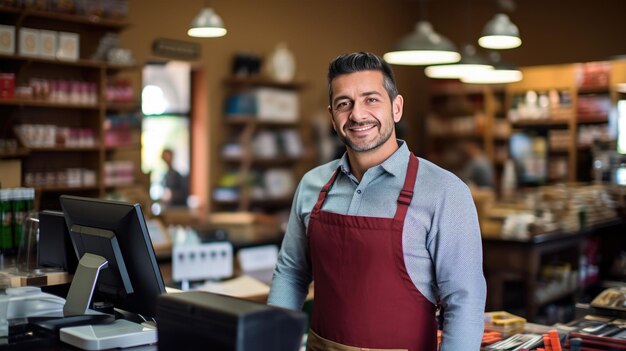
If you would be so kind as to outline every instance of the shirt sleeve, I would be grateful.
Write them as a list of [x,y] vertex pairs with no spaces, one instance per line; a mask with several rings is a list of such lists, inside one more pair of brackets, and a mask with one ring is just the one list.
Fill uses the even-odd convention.
[[288,222],[287,228],[278,257],[277,264],[273,274],[273,278],[268,300],[268,304],[296,310],[301,310],[307,295],[309,285],[312,280],[310,261],[308,255],[308,242],[306,234],[306,228],[303,216],[300,215],[302,206],[301,200],[299,196],[302,184],[300,184],[294,195],[294,199]]
[[432,235],[427,243],[435,265],[435,275],[444,319],[442,341],[440,351],[471,350],[479,350],[484,329],[484,313],[486,294],[486,285],[482,268],[482,243],[476,209],[470,192],[466,185],[459,181],[446,188],[445,194],[437,205]]

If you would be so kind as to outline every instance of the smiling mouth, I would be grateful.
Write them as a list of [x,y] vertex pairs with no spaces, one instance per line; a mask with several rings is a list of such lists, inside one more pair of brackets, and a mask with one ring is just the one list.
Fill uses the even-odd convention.
[[370,123],[366,124],[354,124],[347,127],[346,129],[353,132],[361,132],[369,130],[374,128],[378,125],[375,123]]

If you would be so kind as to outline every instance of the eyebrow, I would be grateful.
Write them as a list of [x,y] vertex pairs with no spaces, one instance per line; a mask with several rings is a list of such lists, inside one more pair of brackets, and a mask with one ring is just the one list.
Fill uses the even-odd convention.
[[[366,91],[368,92],[364,92],[359,95],[361,97],[372,96],[370,95],[382,96],[382,94],[380,92],[376,91]],[[333,105],[337,103],[338,101],[346,99],[350,99],[350,97],[343,95],[341,96],[339,96],[334,99],[333,100]]]

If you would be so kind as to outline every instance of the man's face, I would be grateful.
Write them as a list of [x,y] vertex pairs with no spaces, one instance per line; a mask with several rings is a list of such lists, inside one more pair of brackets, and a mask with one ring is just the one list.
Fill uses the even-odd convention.
[[399,94],[392,103],[383,84],[383,74],[378,71],[361,71],[338,76],[332,82],[332,91],[331,104],[329,108],[334,129],[346,146],[357,152],[364,152],[376,149],[387,142],[395,143],[395,135],[394,122],[398,123],[401,118],[403,101]]

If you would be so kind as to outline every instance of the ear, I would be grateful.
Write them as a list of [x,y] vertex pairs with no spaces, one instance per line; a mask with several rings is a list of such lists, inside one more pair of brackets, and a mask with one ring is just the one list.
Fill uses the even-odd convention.
[[394,122],[397,123],[401,120],[403,112],[403,98],[401,95],[397,95],[393,102],[392,103],[392,110]]

